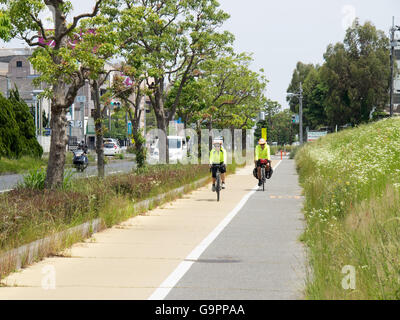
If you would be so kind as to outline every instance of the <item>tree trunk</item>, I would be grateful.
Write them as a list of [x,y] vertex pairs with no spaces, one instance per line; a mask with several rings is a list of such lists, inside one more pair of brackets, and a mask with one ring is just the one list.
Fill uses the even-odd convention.
[[65,106],[57,105],[53,99],[51,109],[51,116],[50,127],[52,132],[51,137],[51,144],[46,177],[45,184],[45,189],[54,189],[63,185],[64,173],[64,168],[65,164],[67,140],[66,129],[67,127],[66,110]]
[[96,137],[96,145],[97,161],[98,177],[102,179],[104,178],[105,174],[104,149],[103,144],[104,133],[103,132],[102,118],[103,119],[101,107],[100,100],[99,84],[97,80],[94,80],[92,85],[94,97],[95,112],[94,117]]
[[244,157],[247,153],[247,131],[246,129],[242,129],[242,152],[243,150],[242,155],[244,155]]
[[209,151],[211,151],[213,144],[213,138],[211,133],[212,133],[213,126],[212,125],[212,119],[210,119],[208,124],[209,134]]
[[[166,139],[165,144],[165,148],[160,148],[159,153],[160,160],[164,161],[164,158],[167,164],[169,163],[169,155],[168,134],[168,123],[167,125],[168,120],[166,116],[165,117],[164,103],[161,92],[157,91],[155,95],[155,106],[154,106],[158,129],[159,129],[164,132]],[[160,143],[162,143],[161,141],[160,139]]]
[[230,140],[232,140],[232,144],[231,146],[232,154],[235,154],[235,138],[234,131],[235,131],[234,127],[231,127],[231,135],[232,139]]

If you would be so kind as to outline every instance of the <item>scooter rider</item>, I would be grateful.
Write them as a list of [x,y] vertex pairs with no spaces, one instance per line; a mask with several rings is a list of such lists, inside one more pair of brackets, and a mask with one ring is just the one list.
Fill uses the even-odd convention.
[[82,139],[80,143],[78,144],[78,148],[84,152],[86,155],[88,152],[88,147],[83,139]]

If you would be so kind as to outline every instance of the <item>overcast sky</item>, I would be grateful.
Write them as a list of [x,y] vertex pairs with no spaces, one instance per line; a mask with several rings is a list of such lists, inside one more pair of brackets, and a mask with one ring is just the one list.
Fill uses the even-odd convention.
[[[363,23],[367,20],[372,21],[376,27],[388,34],[392,21],[392,16],[396,16],[395,24],[400,25],[400,0],[394,0],[245,0],[219,0],[222,8],[232,16],[224,27],[236,36],[235,46],[236,52],[254,52],[254,63],[252,68],[256,70],[263,68],[269,81],[267,92],[268,98],[278,101],[285,108],[287,107],[286,92],[294,69],[298,61],[309,63],[321,63],[328,44],[344,40],[345,30],[356,16]],[[72,0],[76,13],[88,12],[93,6],[95,0]],[[21,46],[21,42],[14,41],[6,47]]]

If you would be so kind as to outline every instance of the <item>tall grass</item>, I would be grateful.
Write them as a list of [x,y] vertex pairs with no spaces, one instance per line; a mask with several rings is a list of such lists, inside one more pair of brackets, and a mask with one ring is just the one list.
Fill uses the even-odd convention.
[[18,159],[9,159],[4,157],[0,158],[0,174],[11,174],[22,173],[35,168],[43,168],[47,166],[47,161],[45,158],[41,159],[24,156]]
[[[400,119],[390,119],[329,135],[300,149],[296,157],[297,165],[305,197],[304,211],[307,223],[306,231],[302,238],[309,248],[310,276],[307,283],[306,296],[311,299],[400,299],[400,138]],[[343,288],[342,282],[346,275],[342,273],[343,267],[351,265],[356,269],[356,286],[355,290]]]
[[[167,192],[183,185],[190,184],[199,179],[210,175],[208,165],[195,165],[191,166],[177,165],[161,165],[159,166],[152,166],[130,174],[108,176],[103,179],[93,178],[71,179],[71,175],[67,174],[64,180],[64,187],[56,190],[43,190],[45,174],[44,170],[33,171],[25,178],[25,182],[16,189],[6,194],[0,194],[0,253],[19,246],[91,220],[101,216],[108,226],[128,218],[133,215],[132,206],[139,201]],[[229,169],[232,173],[232,165]]]

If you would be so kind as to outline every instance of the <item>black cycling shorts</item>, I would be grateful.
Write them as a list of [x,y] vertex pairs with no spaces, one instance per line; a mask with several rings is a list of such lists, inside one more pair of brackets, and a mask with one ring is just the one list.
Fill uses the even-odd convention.
[[[213,165],[211,168],[212,176],[214,178],[216,178],[217,171],[217,167]],[[222,163],[221,162],[222,167],[221,165],[220,170],[221,174],[226,173],[226,165],[225,165]]]

